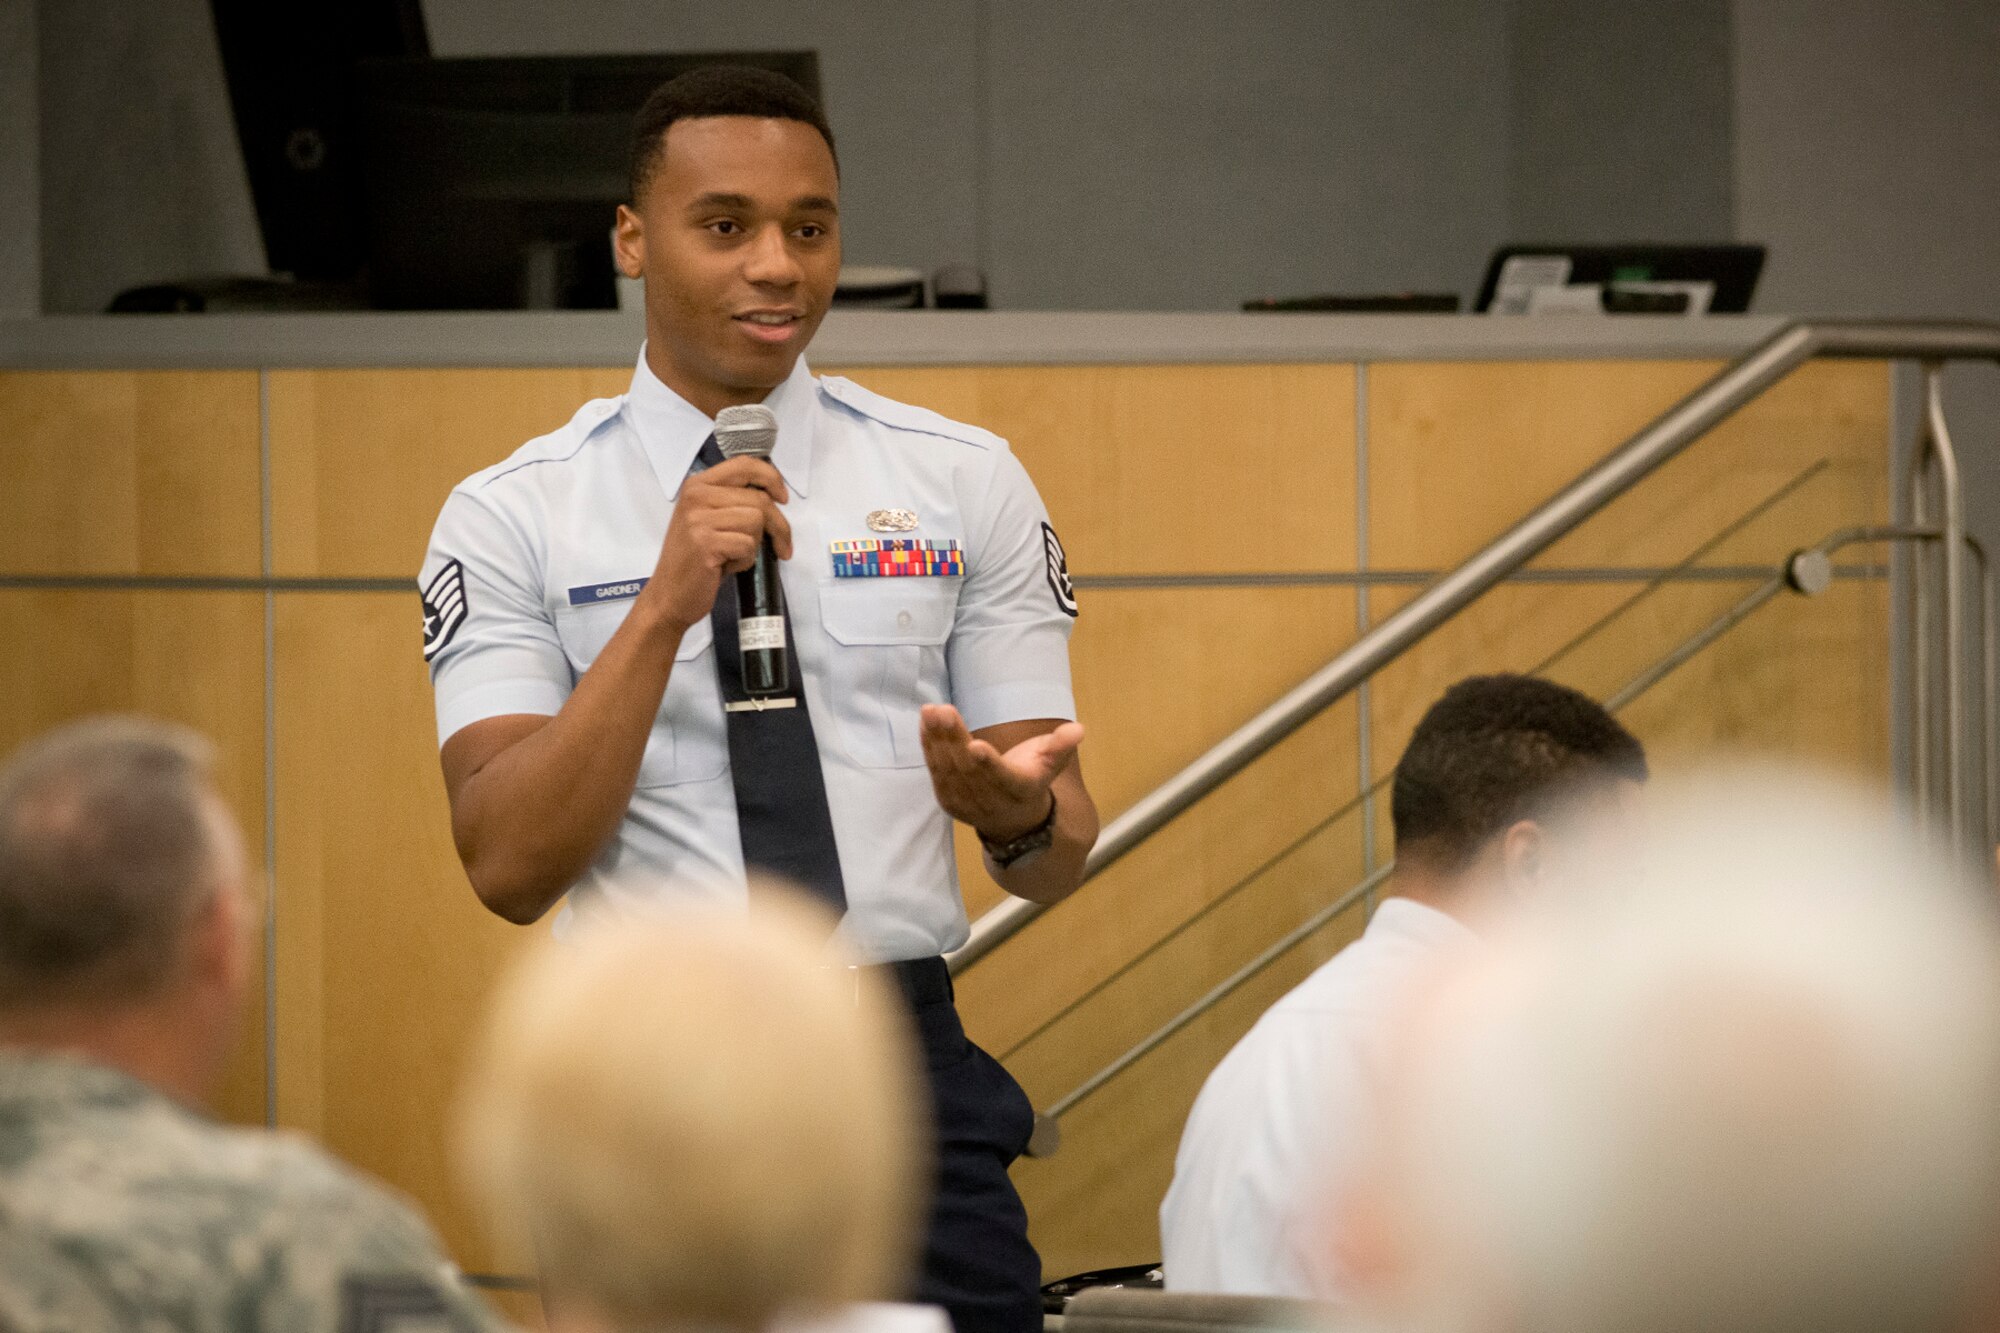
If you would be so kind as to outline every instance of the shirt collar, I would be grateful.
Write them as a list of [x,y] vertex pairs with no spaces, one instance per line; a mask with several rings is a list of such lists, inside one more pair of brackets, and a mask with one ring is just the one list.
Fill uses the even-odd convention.
[[[714,421],[663,383],[649,367],[642,344],[626,404],[644,449],[667,495],[675,498],[701,447],[714,428]],[[771,457],[790,491],[803,496],[808,491],[813,450],[814,409],[818,387],[802,355],[786,380],[768,394],[763,402],[778,417],[778,436]]]
[[1406,897],[1392,896],[1381,899],[1364,932],[1373,935],[1398,935],[1425,945],[1442,946],[1476,941],[1478,937],[1470,928],[1449,914]]
[[131,1075],[79,1053],[37,1048],[18,1047],[0,1051],[0,1107],[72,1107],[79,1104],[131,1106],[162,1099],[164,1095]]

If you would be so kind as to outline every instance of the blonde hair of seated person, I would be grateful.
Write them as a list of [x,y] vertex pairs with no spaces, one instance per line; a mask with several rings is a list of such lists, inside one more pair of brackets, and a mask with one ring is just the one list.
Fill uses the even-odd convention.
[[784,897],[752,914],[691,906],[594,924],[568,941],[542,943],[508,978],[494,1005],[458,1111],[460,1168],[497,1217],[533,1242],[552,1325],[576,1329],[694,1327],[752,1331],[854,1301],[896,1299],[909,1272],[928,1180],[914,1048],[899,1009],[877,976],[847,969],[828,943],[832,921],[803,903]]
[[1442,974],[1413,1001],[1391,1062],[1383,1154],[1343,1214],[1342,1258],[1364,1277],[1365,1303],[1386,1326],[1426,1333],[1682,1333],[1962,1333],[1990,1327],[2000,1257],[2000,928],[1992,893],[1897,822],[1885,799],[1791,770],[1715,772],[1676,797],[1663,793],[1645,844],[1515,927],[1490,953]]

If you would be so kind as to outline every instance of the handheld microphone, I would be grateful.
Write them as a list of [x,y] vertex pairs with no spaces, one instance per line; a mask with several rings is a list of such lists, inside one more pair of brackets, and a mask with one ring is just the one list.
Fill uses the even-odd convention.
[[[784,602],[778,559],[769,533],[764,534],[751,568],[735,575],[742,679],[746,692],[753,697],[786,693],[790,689],[789,654],[786,640]],[[774,412],[760,404],[725,407],[716,417],[715,436],[719,452],[726,458],[746,456],[768,459],[775,443],[778,426]]]

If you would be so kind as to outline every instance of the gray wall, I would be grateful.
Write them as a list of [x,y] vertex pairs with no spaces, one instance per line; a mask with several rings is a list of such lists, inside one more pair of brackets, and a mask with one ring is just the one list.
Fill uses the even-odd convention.
[[1245,297],[1322,291],[1473,290],[1492,247],[1513,235],[1725,237],[1731,232],[1726,0],[1662,0],[1637,17],[1580,0],[854,0],[832,7],[754,0],[728,6],[662,5],[644,0],[584,0],[558,12],[529,0],[427,0],[434,44],[440,55],[814,45],[820,50],[828,108],[842,137],[850,260],[920,266],[970,259],[986,268],[996,304],[1012,308],[1231,309]]
[[[1735,7],[1735,173],[1739,232],[1772,247],[1761,303],[1768,309],[1810,314],[2000,319],[2000,4],[1978,0],[1740,0]],[[2000,368],[1967,365],[1947,376],[1947,410],[1965,466],[1970,521],[1991,549],[2000,550]]]
[[1381,287],[1467,287],[1505,223],[1506,8],[1496,0],[1291,0],[1090,0],[995,4],[982,0],[861,0],[810,8],[775,0],[719,6],[663,6],[643,0],[583,0],[558,12],[528,0],[429,0],[426,9],[437,54],[509,54],[570,50],[702,50],[810,46],[820,50],[825,98],[842,145],[848,260],[931,268],[954,259],[983,265],[996,303],[1011,308],[1229,308],[1248,295]]
[[206,0],[42,0],[39,9],[40,276],[44,309],[53,312],[95,311],[126,286],[184,276],[262,272],[265,258],[233,125]]
[[40,312],[39,212],[40,208],[37,7],[36,0],[0,0],[0,317],[30,315]]
[[1644,4],[1606,4],[1601,0],[1514,0],[1510,25],[1510,120],[1507,205],[1510,237],[1525,240],[1701,242],[1727,239],[1732,233],[1732,92],[1729,0],[1658,0]]
[[[1636,18],[1578,0],[1112,0],[738,0],[721,6],[641,0],[427,0],[434,47],[442,55],[803,47],[819,49],[828,106],[841,136],[850,261],[923,267],[970,260],[986,268],[996,303],[1009,308],[1228,309],[1249,296],[1325,291],[1440,290],[1471,294],[1493,245],[1530,231],[1552,236],[1727,236],[1731,225],[1725,0],[1658,0]],[[91,310],[124,285],[190,273],[256,270],[258,246],[202,0],[42,0],[42,288],[48,310]]]

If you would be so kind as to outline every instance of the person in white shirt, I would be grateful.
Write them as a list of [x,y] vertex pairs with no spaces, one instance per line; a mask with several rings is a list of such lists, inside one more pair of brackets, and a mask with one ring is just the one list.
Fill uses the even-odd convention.
[[[614,249],[621,273],[645,281],[646,333],[627,394],[585,404],[570,421],[460,483],[443,504],[420,575],[425,639],[453,837],[474,892],[498,916],[525,925],[561,904],[557,930],[670,902],[747,906],[753,875],[778,876],[812,893],[835,915],[841,945],[896,982],[923,1043],[937,1169],[916,1296],[950,1310],[956,1333],[1039,1333],[1041,1268],[1008,1166],[1026,1148],[1036,1117],[1018,1082],[962,1031],[945,958],[969,937],[953,846],[958,823],[981,838],[986,875],[1005,892],[1048,905],[1077,889],[1099,822],[1082,774],[1067,644],[1080,609],[1061,544],[1023,464],[990,432],[810,371],[803,353],[834,300],[841,260],[839,169],[824,111],[799,86],[769,71],[726,65],[693,70],[657,89],[634,122],[630,204],[618,207]],[[745,414],[772,426],[738,433]]]
[[1355,1288],[1349,1311],[1368,1326],[1445,1333],[1796,1333],[1970,1333],[2000,1326],[2000,924],[1990,880],[1900,825],[1883,793],[1835,786],[1808,772],[1762,769],[1702,774],[1684,795],[1650,797],[1643,843],[1494,938],[1491,946],[1416,989],[1397,1023],[1379,1150],[1342,1209],[1336,1242]]
[[1325,1240],[1330,1205],[1366,1149],[1391,1015],[1404,988],[1452,949],[1470,946],[1481,919],[1537,889],[1559,865],[1591,853],[1581,830],[1601,826],[1574,813],[1628,804],[1648,774],[1642,745],[1598,704],[1572,689],[1532,677],[1497,675],[1467,679],[1452,687],[1421,719],[1395,771],[1391,801],[1397,858],[1391,894],[1378,906],[1365,932],[1270,1009],[1209,1076],[1189,1116],[1160,1213],[1165,1285],[1175,1290],[1340,1300],[1345,1286]]

